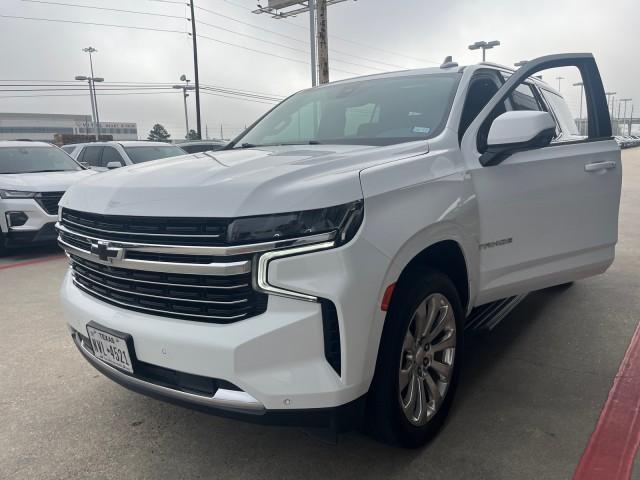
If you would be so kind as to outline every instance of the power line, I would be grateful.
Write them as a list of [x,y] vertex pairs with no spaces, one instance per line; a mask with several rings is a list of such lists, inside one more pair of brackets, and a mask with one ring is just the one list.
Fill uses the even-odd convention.
[[[330,38],[339,40],[344,42],[349,43],[372,50],[380,51],[393,56],[401,57],[420,62],[425,63],[439,64],[441,63],[433,60],[409,56],[405,54],[385,49],[378,47],[374,47],[368,44],[355,41],[339,36],[331,34]],[[289,25],[308,32],[307,28],[294,23],[289,20],[281,17],[278,22],[283,22]],[[252,9],[245,6],[229,0],[219,0],[226,3],[250,12],[252,12]],[[159,0],[150,0],[153,1],[161,1]]]
[[137,11],[122,9],[103,7],[81,4],[74,4],[61,2],[57,2],[45,0],[20,0],[23,2],[63,6],[81,8],[116,12],[142,15],[164,17],[185,20],[184,16],[173,15],[150,12]]
[[[244,25],[275,35],[303,44],[308,44],[308,40],[304,40],[288,35],[269,29],[228,16],[203,7],[196,6],[198,9],[234,22]],[[405,68],[401,66],[381,61],[333,49],[329,50],[335,54],[351,57],[395,68]]]
[[[88,22],[59,19],[54,19],[8,15],[0,14],[0,18],[21,19],[21,20],[42,21],[56,23],[63,23],[110,27],[161,32],[185,34],[183,31],[145,27],[131,26],[115,24],[111,24],[92,22]],[[307,65],[308,62],[262,51],[230,42],[226,42],[209,36],[202,35],[198,35],[198,37],[222,44],[239,48],[250,51]],[[361,74],[341,69],[334,68],[333,70],[352,75],[360,76]]]
[[[295,51],[304,53],[308,55],[309,51],[275,42],[267,40],[247,34],[239,32],[202,21],[198,21],[198,23],[206,26],[255,40],[265,43]],[[359,67],[373,70],[377,70],[383,72],[384,70],[376,67],[368,66],[352,62],[344,61],[345,60],[334,59],[335,62],[342,63]]]
[[[184,16],[173,15],[114,8],[102,7],[90,5],[51,1],[49,0],[21,0],[25,2],[61,6],[80,8],[123,13],[161,17],[185,20]],[[227,28],[212,24],[202,21],[198,21],[198,23],[227,32],[283,48],[308,54],[308,51],[264,39],[232,30]],[[198,7],[198,9],[256,28],[273,34],[280,35],[279,33],[243,22],[202,7]],[[375,67],[367,66],[352,62],[336,59],[335,62],[381,71],[385,70]],[[285,35],[281,36],[296,41],[302,41],[286,35]],[[336,52],[342,55],[352,56],[352,55],[342,52]],[[363,57],[354,57],[363,59],[371,61]]]
[[[18,95],[0,95],[0,98],[25,98],[48,97],[86,97],[86,93],[72,93],[70,94],[40,94]],[[162,92],[132,92],[110,93],[102,93],[98,95],[105,96],[137,95],[169,94],[181,93],[176,90],[175,92],[170,91]]]
[[23,20],[42,21],[56,23],[65,23],[109,27],[151,31],[184,34],[184,31],[146,27],[131,26],[115,24],[110,24],[93,22],[89,22],[60,19],[53,19],[34,17],[17,16],[0,14],[0,18],[22,19]]

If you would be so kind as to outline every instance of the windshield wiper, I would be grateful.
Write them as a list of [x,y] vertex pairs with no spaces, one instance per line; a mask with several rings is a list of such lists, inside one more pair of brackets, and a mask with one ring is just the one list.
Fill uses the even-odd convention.
[[44,169],[46,170],[33,171],[23,172],[26,173],[40,173],[55,172],[59,172],[70,171],[72,170],[56,169]]
[[241,148],[255,148],[256,146],[256,145],[249,143],[242,143],[241,146]]

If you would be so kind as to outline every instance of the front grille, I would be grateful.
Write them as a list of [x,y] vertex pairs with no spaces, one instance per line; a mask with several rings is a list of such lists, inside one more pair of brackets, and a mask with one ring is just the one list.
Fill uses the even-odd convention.
[[254,291],[251,285],[251,273],[223,276],[165,273],[126,269],[108,266],[70,255],[74,283],[81,290],[106,302],[128,309],[145,313],[204,322],[229,323],[260,314],[266,311],[267,296]]
[[36,202],[50,215],[57,215],[58,211],[58,205],[60,200],[65,192],[40,192],[35,197]]
[[62,215],[62,225],[78,233],[105,240],[131,242],[140,242],[148,244],[177,245],[210,246],[226,245],[226,235],[229,219],[219,218],[149,217],[138,216],[106,215],[77,211],[64,208]]

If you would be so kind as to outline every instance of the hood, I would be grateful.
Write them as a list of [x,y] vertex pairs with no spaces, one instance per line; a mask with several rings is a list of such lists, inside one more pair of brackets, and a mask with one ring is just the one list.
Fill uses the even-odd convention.
[[359,173],[363,168],[425,152],[427,148],[426,141],[383,147],[344,145],[310,145],[228,150],[180,156],[121,168],[98,175],[71,188],[60,203],[63,207],[96,213],[122,215],[215,217],[232,217],[276,213],[321,208],[342,204],[362,198]]
[[0,189],[39,192],[56,192],[65,191],[72,185],[83,179],[94,175],[96,171],[88,170],[57,172],[27,173],[15,174],[0,174]]

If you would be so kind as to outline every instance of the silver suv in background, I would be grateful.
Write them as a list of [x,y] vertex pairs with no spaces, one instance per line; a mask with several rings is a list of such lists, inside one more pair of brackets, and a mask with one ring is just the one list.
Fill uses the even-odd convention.
[[109,141],[84,144],[71,152],[73,158],[92,169],[99,171],[105,171],[111,169],[150,161],[159,159],[184,155],[186,152],[177,146],[161,142],[143,141]]

